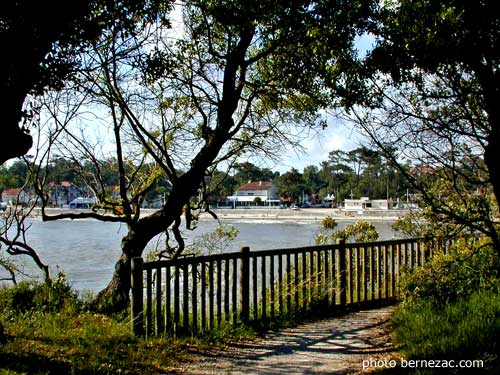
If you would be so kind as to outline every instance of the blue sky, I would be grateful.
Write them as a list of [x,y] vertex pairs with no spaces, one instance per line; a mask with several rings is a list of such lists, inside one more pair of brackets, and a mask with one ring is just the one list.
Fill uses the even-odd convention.
[[[312,165],[318,165],[323,161],[327,160],[329,152],[335,150],[339,150],[349,151],[358,147],[363,143],[363,136],[350,125],[332,116],[327,119],[328,127],[325,129],[315,134],[308,134],[301,143],[304,148],[304,153],[298,153],[291,150],[284,155],[281,163],[268,165],[271,169],[281,172],[285,172],[289,170],[293,167],[301,171],[307,166]],[[374,37],[370,35],[363,35],[357,38],[356,45],[360,58],[373,48],[375,41]]]
[[264,166],[281,173],[285,172],[293,168],[302,171],[304,167],[311,165],[319,166],[321,162],[327,160],[329,152],[336,150],[341,150],[348,151],[360,146],[363,140],[362,136],[350,125],[333,118],[328,118],[328,128],[307,134],[301,143],[304,149],[304,152],[289,150],[283,155],[281,162],[264,162]]

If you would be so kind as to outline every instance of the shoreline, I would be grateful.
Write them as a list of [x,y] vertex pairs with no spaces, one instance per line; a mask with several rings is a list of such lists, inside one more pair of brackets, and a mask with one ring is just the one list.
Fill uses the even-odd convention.
[[[406,215],[411,210],[369,210],[357,211],[327,208],[286,209],[261,207],[263,208],[238,208],[234,209],[224,208],[214,208],[212,210],[220,220],[260,220],[293,221],[307,221],[318,222],[329,216],[338,221],[354,221],[358,220],[375,221],[394,221]],[[76,209],[46,208],[47,213],[54,215],[68,213],[76,213],[91,212],[90,210]],[[141,209],[141,216],[147,216],[157,211],[157,209]],[[205,212],[200,215],[200,220],[208,220],[213,218],[210,214]],[[40,209],[36,208],[32,211],[32,216],[37,217],[41,216]]]
[[[293,221],[320,221],[329,216],[338,221],[351,221],[355,220],[378,221],[394,221],[406,215],[410,210],[374,210],[354,211],[346,211],[341,209],[321,208],[311,208],[296,210],[288,209],[274,209],[264,208],[238,209],[213,209],[213,212],[217,215],[219,219],[238,220],[244,219],[247,220],[270,220]],[[211,218],[208,213],[203,213],[200,219]]]

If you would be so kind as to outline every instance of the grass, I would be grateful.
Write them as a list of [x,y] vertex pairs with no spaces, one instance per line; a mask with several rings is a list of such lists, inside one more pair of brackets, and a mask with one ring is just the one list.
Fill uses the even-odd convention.
[[[419,303],[400,307],[395,312],[392,319],[394,329],[393,334],[394,342],[406,359],[469,360],[483,360],[483,367],[473,369],[473,373],[495,374],[499,373],[500,363],[500,295],[491,291],[479,291],[466,298],[438,306],[428,301],[423,301]],[[437,370],[422,369],[414,373],[431,374],[439,374]],[[453,373],[470,372],[472,369],[455,369]]]
[[4,323],[7,339],[0,347],[0,374],[125,374],[144,374],[171,373],[180,363],[190,360],[189,350],[194,346],[201,347],[208,344],[190,339],[178,340],[170,339],[138,339],[131,335],[129,327],[125,322],[120,322],[105,316],[89,313],[78,313],[66,311],[58,313],[28,313]]
[[84,303],[67,287],[63,278],[49,286],[35,283],[24,283],[12,288],[0,287],[0,324],[6,333],[0,337],[0,375],[42,374],[174,374],[187,362],[194,360],[197,352],[202,352],[231,340],[251,337],[251,332],[247,330],[220,330],[199,338],[188,337],[180,339],[170,338],[137,338],[131,334],[129,318],[111,317],[90,312]]

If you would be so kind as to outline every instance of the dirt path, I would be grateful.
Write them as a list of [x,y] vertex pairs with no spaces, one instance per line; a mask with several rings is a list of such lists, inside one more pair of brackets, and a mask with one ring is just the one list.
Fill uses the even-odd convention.
[[293,375],[298,374],[345,374],[358,373],[362,368],[363,359],[387,357],[393,354],[389,335],[388,320],[393,308],[382,308],[373,310],[359,311],[342,317],[310,323],[282,331],[269,333],[262,339],[229,347],[221,352],[201,354],[198,360],[185,368],[185,374],[191,375],[248,374],[268,375],[281,374]]

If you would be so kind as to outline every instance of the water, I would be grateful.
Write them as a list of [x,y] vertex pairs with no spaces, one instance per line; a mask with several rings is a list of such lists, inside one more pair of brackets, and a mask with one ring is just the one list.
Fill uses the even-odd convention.
[[[59,271],[63,271],[74,288],[78,290],[85,290],[98,291],[105,287],[112,275],[115,263],[120,255],[120,240],[126,233],[126,226],[119,223],[100,222],[92,220],[84,220],[78,221],[64,220],[49,222],[43,222],[37,219],[33,219],[28,234],[29,243],[37,250],[43,262],[49,265],[54,276]],[[250,246],[251,250],[259,250],[314,245],[314,237],[318,230],[320,223],[311,221],[297,222],[274,220],[240,220],[222,220],[223,224],[232,225],[240,232],[237,237],[223,250],[227,252],[239,251],[241,246]],[[184,233],[187,243],[191,243],[194,239],[204,233],[213,232],[219,224],[214,220],[204,219],[199,222],[197,230]],[[379,233],[381,239],[391,239],[394,235],[388,221],[373,222]],[[29,262],[24,262],[25,271],[32,274],[37,272]],[[354,221],[343,221],[339,223],[338,230]],[[153,249],[158,241],[153,241],[148,245],[149,249]]]

